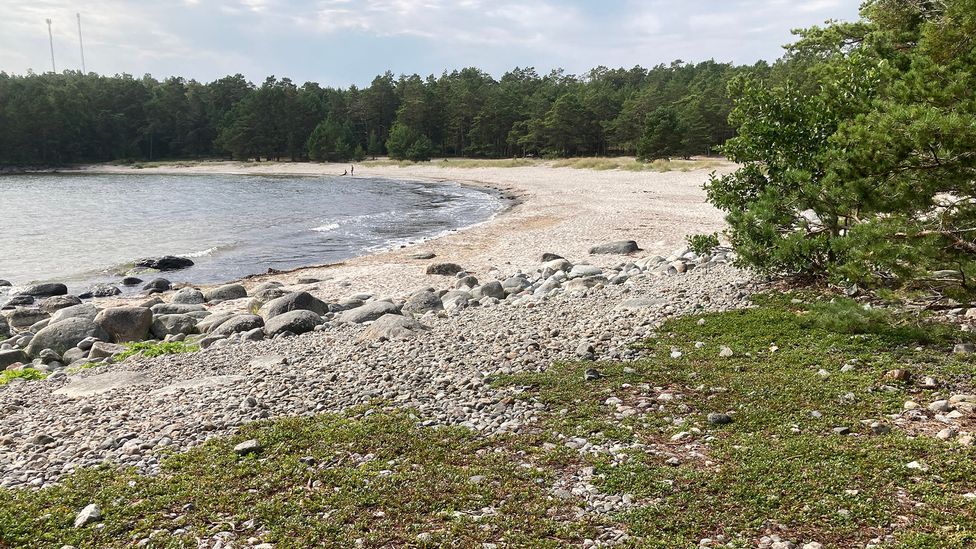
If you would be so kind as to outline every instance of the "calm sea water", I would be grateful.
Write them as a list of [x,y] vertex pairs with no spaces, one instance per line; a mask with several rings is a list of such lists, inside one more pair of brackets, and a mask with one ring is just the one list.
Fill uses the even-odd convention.
[[138,258],[170,254],[194,258],[195,267],[164,274],[169,280],[202,283],[222,282],[255,273],[333,262],[437,235],[485,220],[501,209],[499,197],[480,190],[454,185],[356,177],[279,177],[220,175],[42,175],[0,176],[0,279],[7,279],[17,286],[39,281],[64,281],[76,293],[96,282],[117,282],[123,266]]

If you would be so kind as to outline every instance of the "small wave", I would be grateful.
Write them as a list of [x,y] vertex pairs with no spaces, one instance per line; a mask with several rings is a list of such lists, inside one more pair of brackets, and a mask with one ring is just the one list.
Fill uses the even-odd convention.
[[215,246],[210,248],[200,251],[193,252],[185,254],[181,254],[182,257],[195,258],[207,256],[211,256],[221,248],[221,246]]
[[339,228],[341,224],[337,223],[331,223],[320,226],[312,228],[311,231],[322,232],[329,232]]

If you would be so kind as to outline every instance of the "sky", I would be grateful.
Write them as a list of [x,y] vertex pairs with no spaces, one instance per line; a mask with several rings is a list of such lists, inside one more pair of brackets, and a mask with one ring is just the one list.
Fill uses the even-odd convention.
[[496,77],[515,67],[535,67],[540,74],[560,67],[570,74],[581,74],[594,67],[649,67],[679,59],[688,62],[708,60],[746,64],[778,58],[792,38],[790,30],[834,20],[856,20],[859,0],[306,0],[0,0],[0,71],[17,74],[52,70],[45,18],[52,19],[56,70],[81,69],[76,12],[81,14],[86,70],[106,74],[151,74],[159,78],[177,75],[206,82],[237,72],[258,83],[269,75],[339,87],[368,85],[374,76],[389,70],[396,74],[436,74],[473,65]]

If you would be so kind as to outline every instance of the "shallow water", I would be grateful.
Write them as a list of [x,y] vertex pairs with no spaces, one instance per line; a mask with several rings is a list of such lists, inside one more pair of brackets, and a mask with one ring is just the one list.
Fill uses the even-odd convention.
[[173,282],[216,283],[267,271],[334,262],[438,235],[488,219],[502,208],[497,195],[457,185],[356,177],[284,177],[221,175],[138,175],[46,174],[0,176],[0,276],[17,286],[39,281],[66,281],[73,292],[80,292],[96,281],[117,282],[126,265],[139,258],[169,254],[194,258],[196,266],[164,274]]

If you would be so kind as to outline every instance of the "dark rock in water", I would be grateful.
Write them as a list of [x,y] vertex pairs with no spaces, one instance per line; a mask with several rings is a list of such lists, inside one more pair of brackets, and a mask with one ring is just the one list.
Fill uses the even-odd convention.
[[547,252],[542,254],[541,262],[545,263],[560,259],[564,259],[564,257],[557,254]]
[[168,256],[145,258],[135,261],[135,266],[153,269],[161,271],[170,271],[183,269],[194,265],[194,262],[188,258],[172,256]]
[[103,341],[109,339],[108,334],[99,326],[92,321],[85,318],[70,318],[49,325],[34,335],[26,349],[26,353],[32,357],[37,357],[42,350],[50,349],[60,354],[77,345],[86,338],[93,337]]
[[321,316],[310,310],[292,310],[273,317],[265,323],[264,330],[268,337],[274,337],[277,335],[289,332],[293,334],[300,334],[312,331],[319,325],[323,323]]
[[616,241],[591,247],[588,252],[591,254],[614,254],[625,255],[641,250],[635,241]]
[[429,265],[426,269],[426,274],[431,275],[453,276],[460,272],[465,271],[462,267],[453,263],[436,263]]
[[277,316],[291,311],[300,310],[309,310],[321,316],[329,312],[329,308],[327,304],[305,292],[295,292],[272,300],[260,307],[258,314],[267,321]]
[[429,252],[422,252],[420,253],[416,253],[409,256],[409,259],[420,260],[427,260],[435,258],[436,254]]
[[155,293],[168,291],[171,287],[171,283],[167,280],[162,278],[158,278],[152,280],[142,288],[150,293]]
[[134,286],[142,283],[144,281],[140,278],[129,276],[125,276],[121,281],[122,284],[126,286]]
[[113,307],[102,310],[94,317],[94,322],[104,329],[109,335],[113,343],[121,343],[144,340],[147,336],[153,320],[153,315],[149,308],[125,306],[126,307]]
[[44,300],[40,308],[49,313],[53,313],[58,310],[81,304],[81,300],[79,296],[66,295],[62,296],[54,296]]
[[27,295],[17,295],[12,297],[7,301],[7,305],[14,306],[19,306],[30,305],[34,303],[34,297]]
[[28,286],[18,294],[22,295],[27,295],[37,297],[64,295],[68,293],[66,285],[59,283],[45,283]]
[[0,287],[8,287],[12,286],[12,283],[6,280],[2,279],[0,279]]
[[109,297],[122,294],[121,290],[115,286],[107,284],[96,284],[90,288],[86,293],[91,297]]

